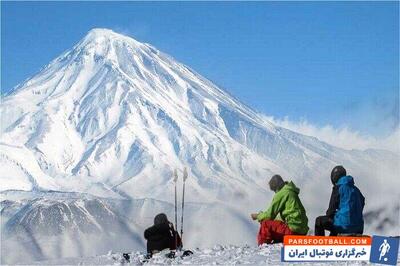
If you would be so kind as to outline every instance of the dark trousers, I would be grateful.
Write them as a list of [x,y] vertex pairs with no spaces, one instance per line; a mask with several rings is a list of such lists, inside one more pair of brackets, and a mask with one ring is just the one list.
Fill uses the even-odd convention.
[[316,218],[315,225],[315,235],[318,236],[325,236],[325,230],[331,231],[330,232],[330,236],[337,236],[337,233],[334,228],[333,223],[333,219],[327,216],[320,216]]

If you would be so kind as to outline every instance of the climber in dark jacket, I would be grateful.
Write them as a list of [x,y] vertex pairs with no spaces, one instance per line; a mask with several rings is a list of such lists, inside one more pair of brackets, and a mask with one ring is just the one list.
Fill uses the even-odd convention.
[[181,239],[179,235],[175,230],[173,224],[168,221],[167,216],[163,213],[159,213],[161,214],[156,215],[154,219],[154,225],[144,231],[144,237],[147,241],[147,253],[150,255],[158,252],[168,248],[172,251],[182,246]]
[[333,187],[328,209],[325,216],[320,216],[316,218],[315,225],[315,235],[320,236],[325,236],[325,230],[330,231],[330,236],[335,236],[340,233],[362,234],[364,225],[363,216],[362,214],[365,203],[365,199],[359,189],[355,186],[353,177],[347,175],[345,168],[342,166],[336,166],[331,173],[331,179]]

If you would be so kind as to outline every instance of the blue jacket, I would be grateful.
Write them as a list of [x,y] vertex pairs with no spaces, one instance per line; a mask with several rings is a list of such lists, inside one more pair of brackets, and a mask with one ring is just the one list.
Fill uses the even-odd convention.
[[362,212],[365,204],[365,199],[361,192],[354,184],[353,177],[349,176],[342,176],[336,184],[338,186],[339,196],[339,206],[334,216],[334,227],[338,233],[362,233],[364,225],[363,216]]

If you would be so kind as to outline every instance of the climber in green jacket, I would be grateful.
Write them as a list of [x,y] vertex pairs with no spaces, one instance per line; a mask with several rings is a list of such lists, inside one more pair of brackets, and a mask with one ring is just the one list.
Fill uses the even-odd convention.
[[[306,235],[309,229],[308,224],[308,220],[305,209],[300,200],[299,195],[299,188],[297,188],[293,182],[285,182],[280,175],[274,175],[269,182],[270,189],[275,192],[272,202],[266,211],[251,214],[252,219],[260,222],[260,229],[257,238],[259,245],[266,243],[270,244],[282,242],[284,235]],[[274,220],[277,218],[278,214],[282,220]]]

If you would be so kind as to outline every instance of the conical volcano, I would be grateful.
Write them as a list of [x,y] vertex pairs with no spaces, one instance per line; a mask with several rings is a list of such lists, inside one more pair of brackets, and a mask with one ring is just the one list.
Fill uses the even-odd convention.
[[247,203],[266,196],[265,180],[275,173],[295,179],[300,183],[324,175],[336,164],[343,164],[355,169],[361,164],[375,160],[374,153],[342,150],[317,140],[274,125],[202,76],[153,47],[107,29],[93,29],[70,50],[58,57],[36,75],[15,88],[13,92],[4,97],[1,107],[2,120],[1,159],[5,169],[0,177],[5,180],[3,189],[78,191],[105,196],[119,196],[127,198],[153,198],[163,200],[171,200],[172,169],[188,167],[189,171],[188,190],[194,201],[240,201]]

